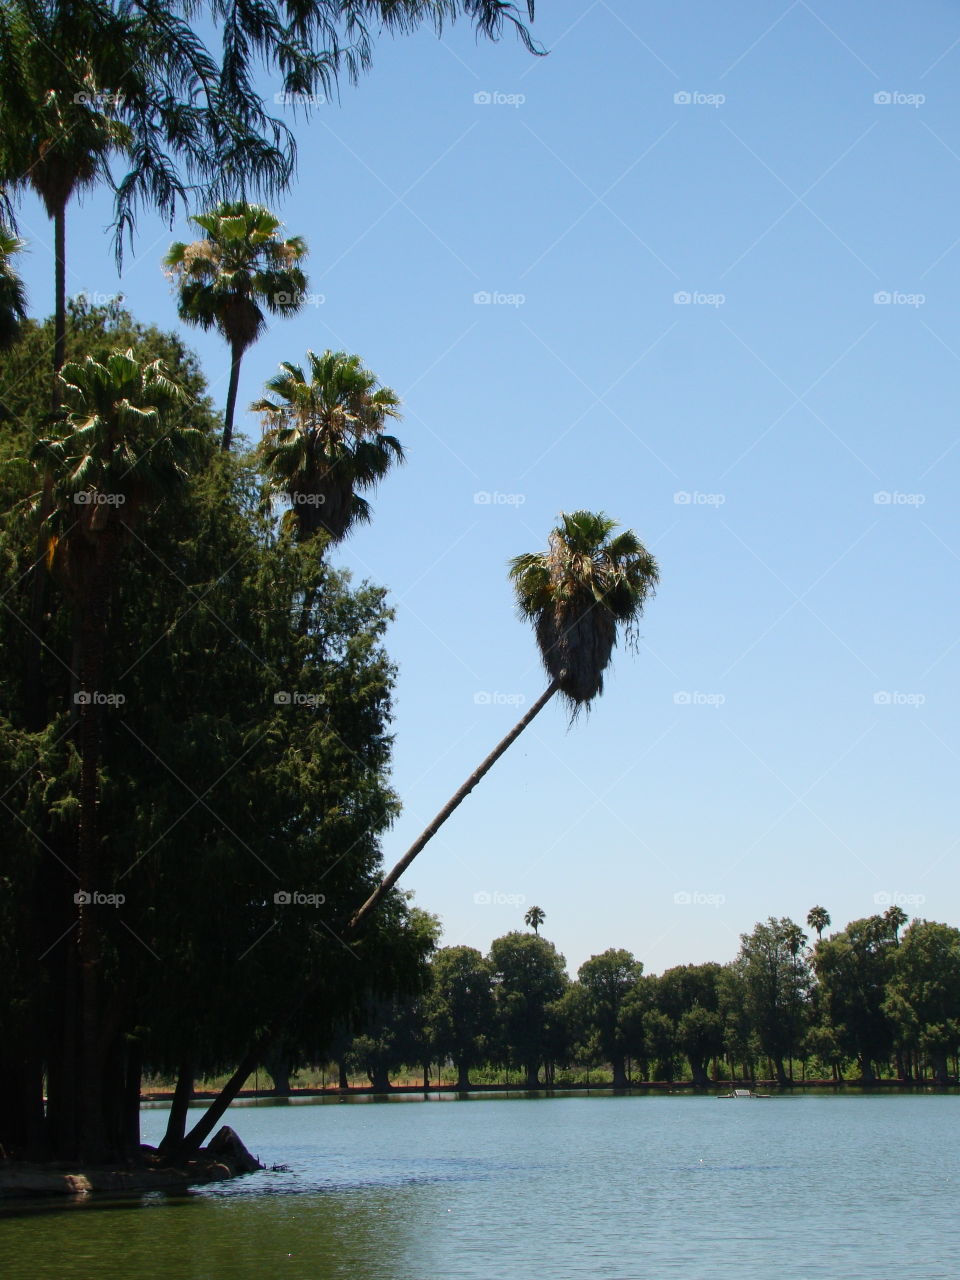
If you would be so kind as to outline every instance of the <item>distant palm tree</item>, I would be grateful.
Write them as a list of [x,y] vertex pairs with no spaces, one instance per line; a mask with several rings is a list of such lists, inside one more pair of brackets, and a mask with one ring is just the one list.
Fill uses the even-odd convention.
[[309,381],[300,365],[284,362],[279,373],[266,384],[275,399],[263,398],[251,404],[252,411],[261,413],[269,427],[258,449],[258,459],[271,491],[287,495],[291,502],[291,518],[300,540],[324,530],[334,542],[340,542],[356,522],[370,520],[370,507],[359,491],[373,488],[394,463],[403,462],[404,452],[397,438],[382,431],[387,419],[399,419],[399,399],[391,389],[379,386],[374,375],[364,367],[359,356],[327,350],[320,355],[308,350]]
[[657,562],[632,531],[615,532],[617,523],[603,514],[580,511],[561,515],[559,525],[552,530],[547,551],[520,555],[509,563],[520,614],[533,621],[541,658],[551,679],[547,689],[467,780],[376,888],[349,923],[351,932],[372,911],[441,826],[555,694],[560,693],[575,714],[603,692],[603,673],[609,664],[620,626],[631,641],[645,604],[654,593],[659,576]]
[[23,283],[13,266],[12,259],[23,247],[23,242],[0,223],[0,351],[9,350],[18,340],[22,331],[22,324],[26,317],[26,295]]
[[821,940],[823,930],[829,927],[831,922],[830,916],[826,909],[821,906],[816,906],[808,912],[807,921],[808,926],[817,932],[818,941]]
[[241,360],[266,327],[265,310],[276,315],[293,314],[301,308],[307,280],[298,264],[308,251],[302,237],[280,237],[281,220],[264,207],[243,201],[223,202],[214,209],[191,219],[206,235],[193,243],[174,242],[163,261],[169,275],[179,282],[178,312],[182,319],[206,329],[216,328],[230,345],[231,367],[221,448],[229,450],[232,439]]
[[545,912],[538,906],[532,906],[526,913],[524,918],[526,925],[538,935],[539,926],[545,921]]
[[899,942],[899,931],[902,926],[907,923],[908,916],[899,905],[894,904],[887,908],[883,916],[884,921],[886,922],[895,941]]

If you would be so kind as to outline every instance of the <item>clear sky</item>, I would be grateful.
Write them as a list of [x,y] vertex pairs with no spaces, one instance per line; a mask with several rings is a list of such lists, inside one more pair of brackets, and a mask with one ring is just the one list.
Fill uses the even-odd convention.
[[[651,972],[677,963],[730,959],[756,920],[827,906],[836,927],[898,901],[909,914],[960,923],[957,802],[960,525],[955,497],[960,459],[960,11],[955,4],[750,1],[734,6],[539,0],[535,30],[550,56],[534,60],[514,41],[477,45],[467,27],[380,43],[372,73],[299,126],[299,182],[278,208],[290,233],[306,237],[313,306],[275,325],[244,361],[239,403],[250,403],[280,361],[329,346],[355,352],[404,399],[408,464],[378,491],[375,520],[337,553],[357,574],[388,585],[398,614],[388,644],[399,665],[394,776],[405,810],[383,847],[392,862],[544,685],[531,632],[515,617],[504,567],[512,554],[541,548],[559,510],[601,509],[635,530],[661,562],[662,588],[647,610],[639,654],[618,651],[605,694],[588,717],[569,729],[561,707],[549,707],[429,845],[403,883],[444,920],[446,942],[486,947],[536,902],[571,969],[607,946],[629,947]],[[192,235],[146,219],[119,282],[108,243],[109,201],[97,195],[70,212],[68,291],[124,295],[138,318],[176,328],[175,304],[158,263],[170,240]],[[35,204],[24,203],[22,232],[32,244],[25,268],[34,313],[52,310],[51,231]],[[219,401],[226,394],[227,352],[217,337],[189,332]]]

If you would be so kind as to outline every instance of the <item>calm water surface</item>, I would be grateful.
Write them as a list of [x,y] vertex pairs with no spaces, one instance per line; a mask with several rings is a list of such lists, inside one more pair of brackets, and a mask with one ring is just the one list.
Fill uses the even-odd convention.
[[[777,1098],[744,1102],[688,1097],[559,1097],[275,1105],[233,1108],[230,1122],[265,1163],[289,1164],[290,1173],[266,1172],[176,1198],[160,1196],[68,1206],[6,1206],[0,1213],[0,1275],[7,1280],[233,1280],[446,1280],[650,1280],[678,1276],[730,1280],[834,1278],[956,1280],[960,1275],[960,1097],[932,1096]],[[159,1139],[166,1112],[144,1112],[144,1141]]]

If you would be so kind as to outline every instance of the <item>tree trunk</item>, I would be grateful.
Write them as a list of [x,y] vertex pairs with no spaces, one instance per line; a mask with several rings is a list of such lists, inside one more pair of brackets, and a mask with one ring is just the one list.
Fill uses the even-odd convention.
[[190,1060],[185,1060],[180,1066],[165,1134],[160,1149],[164,1155],[176,1149],[183,1140],[186,1129],[188,1110],[194,1089],[195,1077],[194,1063]]
[[[448,818],[522,732],[547,704],[560,687],[556,678],[467,780],[350,919],[341,934],[342,941],[346,942],[357,933],[364,922],[386,896],[403,873]],[[327,974],[320,972],[303,988],[294,1003],[274,1019],[256,1040],[203,1116],[186,1137],[178,1155],[179,1159],[189,1159],[201,1146],[238,1095],[249,1076],[263,1059],[264,1053],[306,1001],[324,982]]]
[[547,704],[559,688],[559,681],[553,680],[546,690],[459,789],[377,887],[352,918],[347,928],[348,933],[355,931],[366,917],[375,909],[407,868],[444,823],[515,740]]
[[469,1077],[469,1067],[465,1062],[461,1061],[457,1063],[457,1090],[461,1092],[465,1092],[469,1091],[471,1087]]
[[240,366],[244,350],[239,343],[233,342],[231,346],[231,368],[225,412],[224,430],[221,445],[223,451],[229,451],[232,440],[236,402],[238,393]]
[[625,1063],[625,1056],[621,1054],[612,1057],[611,1062],[613,1077],[613,1088],[618,1089],[625,1089],[628,1085]]
[[349,1080],[345,1061],[342,1059],[337,1062],[338,1072],[338,1086],[340,1090],[345,1090],[349,1089]]
[[784,1067],[784,1063],[782,1057],[776,1057],[773,1064],[775,1068],[776,1079],[779,1086],[786,1086],[788,1083],[788,1078]]
[[51,397],[52,410],[56,411],[60,404],[60,390],[57,375],[66,361],[66,263],[65,224],[66,202],[54,214],[55,248],[55,336],[53,356],[53,369],[54,373]]

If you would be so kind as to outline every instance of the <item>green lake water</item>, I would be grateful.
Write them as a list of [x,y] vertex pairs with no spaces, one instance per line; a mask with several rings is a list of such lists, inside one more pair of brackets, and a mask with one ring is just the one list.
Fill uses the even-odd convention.
[[[264,1163],[289,1165],[289,1172],[264,1172],[182,1196],[40,1205],[6,1202],[0,1210],[0,1275],[6,1280],[407,1280],[660,1280],[661,1276],[743,1280],[834,1278],[838,1280],[958,1280],[960,1265],[960,1097],[940,1095],[854,1096],[817,1095],[738,1101],[701,1097],[523,1097],[294,1103],[234,1107],[228,1120]],[[166,1118],[163,1110],[144,1110],[144,1141],[157,1141]]]

